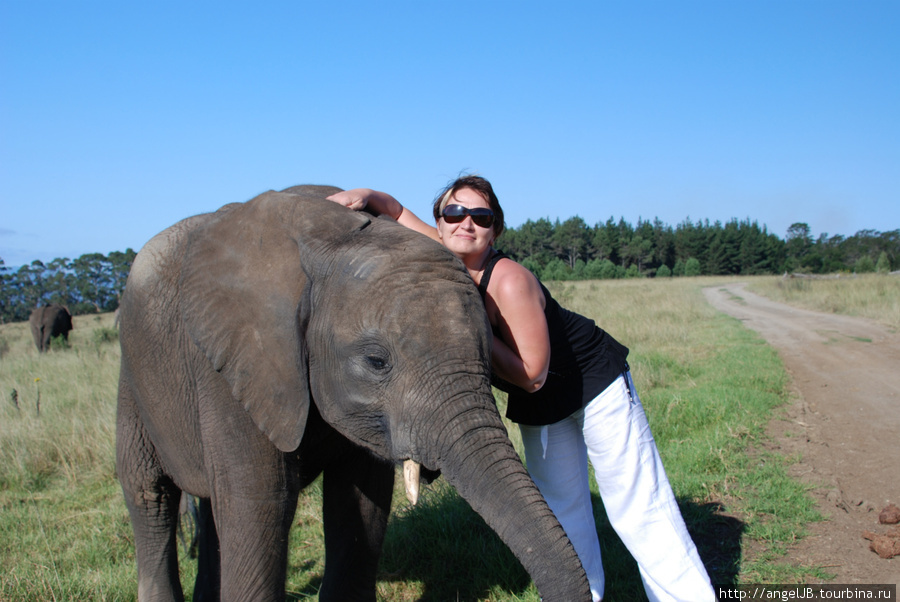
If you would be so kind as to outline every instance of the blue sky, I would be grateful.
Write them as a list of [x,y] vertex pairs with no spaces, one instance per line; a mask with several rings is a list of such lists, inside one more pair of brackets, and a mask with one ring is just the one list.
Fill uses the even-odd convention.
[[493,181],[512,227],[531,219],[581,217],[589,224],[621,217],[630,222],[656,217],[673,226],[683,221],[751,219],[783,238],[792,222],[807,222],[814,236],[900,229],[900,1],[767,0],[534,2],[530,1],[286,2],[129,2],[0,0],[0,256],[8,266],[140,247],[156,233],[185,217],[303,182],[387,190],[424,218],[436,191],[462,171],[480,173]]

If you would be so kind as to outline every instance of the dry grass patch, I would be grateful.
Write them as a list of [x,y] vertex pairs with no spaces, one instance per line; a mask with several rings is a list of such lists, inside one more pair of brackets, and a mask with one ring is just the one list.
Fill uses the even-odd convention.
[[771,299],[806,309],[830,313],[862,317],[877,321],[896,329],[900,329],[900,276],[885,274],[861,274],[811,278],[755,277],[749,281],[748,289]]

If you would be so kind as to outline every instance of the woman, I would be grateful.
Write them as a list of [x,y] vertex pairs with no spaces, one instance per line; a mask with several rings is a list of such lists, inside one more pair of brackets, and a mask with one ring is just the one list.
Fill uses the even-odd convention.
[[594,600],[602,599],[604,588],[604,575],[589,491],[588,458],[593,466],[598,487],[611,524],[636,560],[649,600],[692,602],[716,600],[709,579],[683,522],[625,361],[628,350],[587,318],[562,308],[529,270],[495,250],[492,245],[504,229],[502,209],[489,181],[477,176],[464,176],[451,183],[434,201],[435,228],[425,223],[388,194],[367,189],[353,189],[328,198],[356,210],[366,208],[439,241],[461,259],[482,295],[494,335],[492,366],[497,386],[508,393],[507,417],[520,425],[528,471],[569,536],[588,575]]

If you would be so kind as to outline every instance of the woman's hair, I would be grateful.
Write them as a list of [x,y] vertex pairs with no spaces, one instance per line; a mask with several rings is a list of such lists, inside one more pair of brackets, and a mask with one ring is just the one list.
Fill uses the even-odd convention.
[[435,223],[439,220],[444,208],[458,191],[466,188],[471,189],[480,194],[485,198],[494,214],[493,230],[496,239],[501,235],[505,228],[503,211],[489,181],[481,176],[467,175],[458,178],[446,186],[436,197],[433,206],[433,212]]

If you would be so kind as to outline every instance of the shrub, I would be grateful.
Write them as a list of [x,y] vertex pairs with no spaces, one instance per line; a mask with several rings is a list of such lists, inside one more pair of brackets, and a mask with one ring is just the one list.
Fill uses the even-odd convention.
[[867,255],[859,258],[856,262],[853,270],[857,273],[870,273],[875,271],[875,264],[871,258]]
[[542,280],[542,271],[540,263],[531,257],[529,257],[524,259],[521,263],[521,265],[530,271],[540,280]]
[[882,251],[875,266],[875,270],[880,273],[887,273],[891,271],[890,262],[887,255],[885,251]]
[[571,270],[560,258],[553,258],[542,271],[541,280],[567,280],[571,279]]
[[595,258],[591,260],[585,265],[584,274],[585,278],[593,280],[604,278],[602,271],[603,265],[603,261]]
[[689,258],[685,264],[684,271],[684,276],[698,276],[701,274],[700,265],[700,261],[693,257]]
[[672,272],[669,267],[664,264],[657,269],[656,273],[656,277],[661,278],[666,278],[672,276]]
[[572,279],[580,280],[585,279],[585,273],[586,263],[581,259],[577,259],[575,262],[574,267],[572,271]]
[[601,262],[601,278],[606,279],[614,279],[618,277],[617,268],[615,264],[609,259],[606,259]]
[[50,348],[52,351],[65,350],[69,349],[70,345],[66,337],[62,335],[58,335],[51,338],[50,343]]
[[116,343],[118,340],[118,332],[115,328],[107,327],[102,327],[93,330],[93,341],[96,346],[107,343]]

